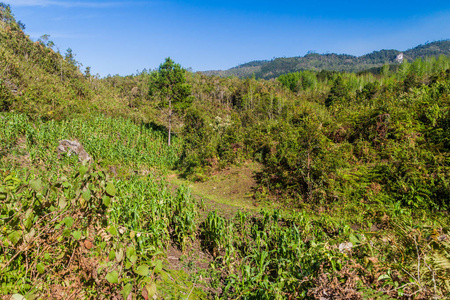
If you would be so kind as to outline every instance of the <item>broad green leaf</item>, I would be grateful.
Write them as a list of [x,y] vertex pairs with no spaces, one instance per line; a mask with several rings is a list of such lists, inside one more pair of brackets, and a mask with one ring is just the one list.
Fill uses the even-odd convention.
[[19,242],[23,234],[23,232],[19,230],[15,231],[14,231],[8,235],[9,240],[15,245]]
[[124,251],[121,247],[120,249],[116,251],[116,260],[117,262],[121,262],[123,260],[124,256]]
[[31,208],[26,211],[24,221],[24,225],[27,230],[29,230],[33,224],[33,220],[34,216],[33,211]]
[[79,240],[82,236],[82,232],[80,231],[75,231],[71,233],[75,240]]
[[148,293],[148,297],[151,298],[155,295],[157,291],[156,284],[153,282],[148,284],[144,287],[146,288]]
[[350,234],[349,237],[350,242],[354,244],[355,245],[357,245],[361,243],[361,241],[359,235]]
[[58,202],[58,205],[60,209],[64,209],[67,205],[67,202],[65,198],[63,197],[61,197]]
[[388,279],[390,279],[390,276],[386,274],[383,274],[378,277],[378,281]]
[[47,194],[49,187],[48,185],[44,185],[42,191],[41,190],[42,195],[46,196],[45,195]]
[[134,255],[136,254],[135,248],[133,247],[128,247],[126,251],[127,258],[129,258]]
[[19,294],[13,294],[10,299],[11,300],[25,300],[27,299],[23,296]]
[[109,283],[114,284],[118,283],[119,282],[118,279],[119,273],[117,271],[113,271],[111,272],[106,275],[106,279]]
[[134,286],[130,283],[126,285],[124,285],[126,286],[122,289],[121,294],[122,295],[124,300],[127,300],[132,291],[133,287]]
[[41,263],[38,263],[36,267],[37,271],[41,274],[43,274],[45,271],[45,265]]
[[100,247],[103,251],[105,248],[107,243],[105,242],[101,242],[100,245]]
[[71,228],[74,222],[74,219],[73,218],[69,216],[69,217],[64,218],[63,221],[67,228]]
[[30,180],[29,184],[32,189],[36,192],[39,192],[43,188],[41,179],[36,179],[38,180]]
[[161,272],[162,268],[163,268],[163,264],[162,260],[157,260],[155,263],[155,265],[154,272],[157,273]]
[[135,273],[142,276],[147,276],[149,273],[149,266],[144,264],[145,265],[141,265],[136,268]]
[[108,182],[105,189],[107,194],[111,196],[115,196],[115,195],[117,191],[115,187],[112,183]]
[[112,235],[116,236],[118,234],[117,231],[116,227],[112,226],[111,225],[108,229],[107,227],[107,231]]
[[89,168],[85,166],[81,166],[79,172],[81,177],[82,177],[87,173],[88,169]]
[[89,201],[91,197],[91,192],[88,188],[86,191],[82,193],[82,197],[87,201]]
[[132,263],[129,261],[128,260],[125,264],[125,269],[130,269],[132,267]]
[[130,262],[134,265],[136,262],[138,258],[136,255],[133,255],[129,257]]
[[115,251],[113,250],[111,250],[109,254],[109,260],[111,261],[115,259],[116,255]]
[[109,207],[111,202],[111,198],[109,196],[105,195],[102,197],[102,201],[103,205],[106,205],[104,206]]

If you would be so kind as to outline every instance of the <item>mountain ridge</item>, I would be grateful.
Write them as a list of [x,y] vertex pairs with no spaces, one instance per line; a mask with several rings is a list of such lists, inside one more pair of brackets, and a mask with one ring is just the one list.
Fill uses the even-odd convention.
[[385,64],[398,64],[396,59],[399,54],[403,52],[403,58],[410,61],[420,58],[433,57],[437,58],[441,55],[450,55],[450,40],[446,39],[429,43],[422,44],[404,51],[393,49],[386,49],[378,50],[359,56],[344,54],[331,53],[327,54],[309,53],[303,56],[275,58],[271,60],[256,60],[245,63],[226,70],[212,70],[200,72],[207,75],[213,75],[221,77],[237,76],[238,77],[249,77],[254,75],[258,78],[268,79],[275,78],[283,74],[300,71],[309,70],[318,71],[325,70],[343,72],[358,72],[380,67]]

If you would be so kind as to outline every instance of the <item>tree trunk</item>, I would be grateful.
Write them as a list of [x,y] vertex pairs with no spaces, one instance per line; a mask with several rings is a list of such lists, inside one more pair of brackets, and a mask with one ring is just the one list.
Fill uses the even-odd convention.
[[172,112],[171,99],[169,99],[169,124],[168,141],[168,146],[171,146],[171,124]]

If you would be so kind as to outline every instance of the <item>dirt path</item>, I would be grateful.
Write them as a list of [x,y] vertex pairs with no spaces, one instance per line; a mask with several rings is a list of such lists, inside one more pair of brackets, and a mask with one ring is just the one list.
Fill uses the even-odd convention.
[[[203,203],[203,208],[199,212],[200,214],[198,220],[199,224],[203,222],[211,211],[215,211],[224,218],[230,219],[234,218],[236,214],[240,209],[256,215],[259,211],[259,207],[253,200],[252,194],[256,184],[254,177],[254,172],[259,170],[260,166],[251,163],[238,167],[232,167],[217,173],[210,177],[207,181],[201,182],[192,182],[181,178],[175,173],[169,174],[166,179],[174,189],[181,185],[189,187],[194,198]],[[214,259],[212,255],[202,247],[200,236],[183,252],[175,245],[171,245],[167,251],[167,271],[169,275],[169,279],[160,281],[162,289],[170,292],[160,294],[164,298],[169,298],[174,295],[185,297],[188,291],[194,287],[196,291],[203,291],[204,295],[198,294],[192,297],[199,299],[203,299],[210,298],[221,293],[221,287],[212,288],[211,281],[218,280],[220,276],[215,269],[210,266]]]
[[[192,194],[199,202],[203,202],[203,208],[200,212],[198,222],[202,223],[211,211],[215,211],[221,216],[228,219],[234,218],[239,210],[247,212],[253,215],[258,215],[261,208],[266,207],[274,208],[276,206],[269,202],[263,203],[259,203],[254,200],[253,194],[256,187],[257,183],[254,177],[254,173],[261,170],[261,165],[249,162],[240,166],[233,166],[214,174],[207,180],[203,182],[194,182],[182,179],[176,173],[172,173],[166,176],[168,182],[174,189],[181,185],[184,185],[190,188]],[[184,253],[174,245],[170,246],[167,252],[168,271],[173,277],[180,276],[177,280],[165,281],[165,289],[173,289],[175,294],[183,294],[190,289],[186,285],[195,286],[199,290],[205,292],[205,297],[198,295],[194,296],[203,299],[220,294],[221,288],[211,288],[211,281],[220,277],[216,270],[209,266],[214,259],[211,254],[206,251],[202,247],[200,238],[197,238]]]
[[254,176],[255,171],[260,170],[261,166],[255,163],[247,163],[240,166],[232,166],[213,175],[207,180],[203,182],[192,182],[181,178],[176,174],[170,174],[167,179],[169,183],[178,186],[183,184],[187,186],[191,189],[192,193],[199,201],[203,200],[206,212],[215,211],[224,217],[230,218],[234,217],[239,210],[249,211],[257,213],[260,209],[259,204],[255,202],[252,196],[256,183]]

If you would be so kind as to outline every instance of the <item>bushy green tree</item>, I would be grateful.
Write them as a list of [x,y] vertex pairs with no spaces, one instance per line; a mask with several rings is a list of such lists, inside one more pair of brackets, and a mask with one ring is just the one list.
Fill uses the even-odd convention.
[[188,107],[191,102],[191,86],[186,83],[186,70],[176,63],[168,56],[163,64],[160,65],[158,71],[152,73],[150,82],[149,93],[150,97],[159,97],[163,106],[168,106],[168,125],[169,129],[168,136],[168,145],[170,146],[171,142],[172,122],[173,113],[179,111]]
[[69,48],[66,51],[65,56],[65,60],[72,65],[76,66],[78,62],[75,59],[75,55],[72,50],[73,49]]
[[361,90],[356,92],[357,98],[357,99],[361,101],[364,100],[368,100],[372,99],[377,92],[379,88],[380,85],[379,84],[376,80],[375,82],[370,82],[365,85],[364,86]]
[[276,79],[281,82],[283,86],[287,87],[289,89],[293,92],[298,92],[301,88],[300,77],[300,73],[296,72],[298,73],[290,73],[281,75]]
[[349,92],[350,92],[348,87],[345,83],[341,75],[338,75],[335,80],[333,85],[327,98],[325,101],[325,105],[328,107],[336,103],[337,102],[342,102],[349,99]]

